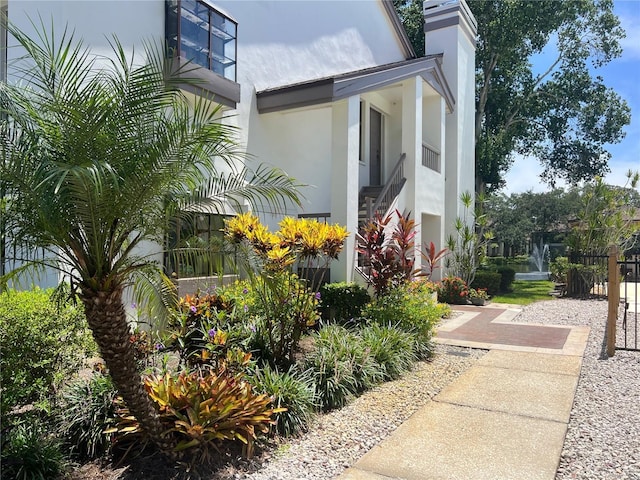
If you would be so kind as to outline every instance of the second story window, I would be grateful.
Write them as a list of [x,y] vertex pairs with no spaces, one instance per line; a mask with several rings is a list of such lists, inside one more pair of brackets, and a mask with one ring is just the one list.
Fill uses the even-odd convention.
[[236,81],[236,47],[237,23],[205,2],[197,0],[173,0],[173,4],[178,18],[177,28],[169,38],[171,46],[177,50],[178,56],[182,57],[210,70],[231,81]]

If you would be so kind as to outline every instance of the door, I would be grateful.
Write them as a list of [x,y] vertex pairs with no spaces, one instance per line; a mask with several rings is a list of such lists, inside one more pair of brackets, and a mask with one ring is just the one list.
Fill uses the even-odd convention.
[[382,114],[372,108],[370,110],[370,152],[369,156],[370,170],[370,185],[381,185],[382,181],[381,169],[382,165]]

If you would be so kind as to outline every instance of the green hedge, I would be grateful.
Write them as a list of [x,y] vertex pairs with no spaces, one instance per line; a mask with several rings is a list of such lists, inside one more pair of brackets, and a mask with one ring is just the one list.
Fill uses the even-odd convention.
[[500,267],[496,270],[501,274],[500,289],[501,292],[510,292],[512,289],[512,285],[515,279],[516,272],[513,268],[507,267]]
[[39,290],[21,292],[11,291],[0,294],[0,375],[0,384],[2,388],[1,413],[3,418],[13,407],[40,402],[46,402],[49,397],[82,363],[87,354],[96,350],[81,308],[70,305],[57,306],[50,298],[50,292]]
[[495,295],[500,292],[500,287],[502,278],[501,274],[495,271],[483,270],[478,270],[472,283],[470,288],[479,289],[486,289],[489,295]]
[[339,282],[323,285],[320,290],[321,300],[320,311],[323,319],[329,321],[342,324],[347,322],[354,318],[360,317],[363,309],[371,299],[366,288],[354,283]]

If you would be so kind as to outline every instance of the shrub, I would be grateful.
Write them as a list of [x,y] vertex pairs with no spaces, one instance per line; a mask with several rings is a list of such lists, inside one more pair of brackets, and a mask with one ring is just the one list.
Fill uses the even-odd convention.
[[[279,232],[271,233],[252,213],[245,213],[225,221],[225,237],[237,246],[252,288],[252,293],[255,297],[255,315],[260,318],[260,324],[263,329],[261,333],[269,349],[266,353],[274,364],[286,367],[294,362],[293,356],[302,333],[317,321],[317,293],[322,279],[332,260],[336,259],[342,248],[348,233],[344,227],[329,224],[312,219],[285,217],[280,223]],[[301,279],[293,272],[294,266],[301,272]]]
[[486,270],[478,270],[474,280],[470,286],[470,288],[487,290],[490,295],[495,295],[501,291],[500,287],[502,279],[502,275],[498,272]]
[[1,450],[2,478],[21,480],[47,480],[55,478],[61,473],[64,465],[63,458],[59,443],[55,438],[46,435],[44,429],[38,422],[17,425],[7,433],[3,432]]
[[506,260],[504,256],[493,256],[489,257],[486,257],[484,260],[486,264],[493,267],[506,265],[508,263],[507,258]]
[[287,409],[275,415],[276,429],[281,435],[288,436],[296,435],[306,431],[310,422],[316,412],[315,395],[315,388],[312,377],[308,371],[302,373],[293,366],[286,372],[280,372],[267,365],[263,368],[257,369],[248,377],[256,392],[268,395],[272,400],[274,407],[283,408]]
[[[271,407],[271,400],[267,395],[254,393],[242,373],[231,373],[224,369],[217,372],[212,370],[185,372],[178,374],[151,375],[145,379],[145,387],[151,398],[158,406],[161,420],[166,427],[166,434],[174,436],[177,442],[176,451],[188,450],[195,455],[196,461],[206,461],[217,451],[222,441],[239,441],[244,444],[243,452],[246,457],[252,457],[254,443],[259,432],[267,433],[271,425],[276,424],[271,416],[284,410]],[[142,434],[139,424],[125,406],[118,410],[119,421],[118,426],[107,432],[116,433],[119,439],[138,437]]]
[[16,406],[37,402],[46,402],[50,395],[59,388],[63,381],[80,366],[85,358],[96,350],[81,309],[69,304],[57,306],[50,298],[50,292],[38,290],[20,292],[12,291],[0,294],[0,352],[1,417],[4,421],[6,413]]
[[305,359],[305,367],[310,370],[315,382],[319,405],[325,410],[342,407],[354,396],[382,381],[384,372],[371,356],[363,341],[356,335],[340,325],[328,325],[314,335],[316,350]]
[[418,359],[414,349],[416,342],[415,335],[411,333],[405,332],[393,326],[384,326],[374,323],[362,329],[361,334],[364,345],[369,349],[370,354],[374,359],[382,368],[384,372],[384,380],[391,380],[397,378],[412,368],[413,363]]
[[110,377],[97,372],[89,379],[79,379],[68,385],[62,392],[62,401],[60,407],[60,433],[71,453],[83,459],[88,459],[96,458],[107,452],[110,446],[110,435],[104,432],[115,425],[115,401],[117,394]]
[[236,319],[236,305],[223,294],[209,294],[201,295],[197,294],[193,296],[187,295],[179,300],[178,307],[170,319],[167,330],[164,334],[166,338],[155,347],[160,350],[172,350],[178,353],[184,366],[190,367],[208,365],[217,370],[223,363],[227,367],[234,368],[242,366],[228,362],[235,356],[244,357],[239,352],[246,350],[249,338],[252,334],[251,325]]
[[500,286],[500,291],[504,292],[508,292],[512,290],[512,285],[515,279],[516,272],[513,268],[504,266],[506,267],[501,267],[496,270],[500,273],[501,277]]
[[448,313],[448,307],[438,304],[433,297],[433,284],[430,282],[414,281],[390,290],[384,295],[373,300],[363,311],[363,316],[380,325],[395,325],[403,331],[414,334],[416,341],[415,350],[421,357],[428,356],[432,348],[431,341],[435,328],[441,318]]
[[468,293],[468,286],[460,277],[445,277],[441,282],[438,288],[438,301],[449,304],[466,304]]
[[374,289],[376,296],[380,296],[386,293],[388,289],[410,280],[419,272],[414,270],[415,258],[415,221],[409,218],[409,214],[404,215],[395,209],[396,222],[389,238],[388,234],[389,228],[393,218],[392,214],[382,217],[378,215],[363,226],[356,237],[358,253],[364,257],[364,261],[368,268],[368,282]]
[[370,300],[370,296],[365,288],[355,283],[338,282],[324,285],[320,290],[321,296],[321,305],[320,307],[323,319],[333,322],[343,324],[354,318],[360,317],[364,307]]
[[569,270],[574,266],[569,261],[568,257],[562,257],[560,256],[550,263],[550,272],[552,280],[557,283],[562,283],[566,284]]

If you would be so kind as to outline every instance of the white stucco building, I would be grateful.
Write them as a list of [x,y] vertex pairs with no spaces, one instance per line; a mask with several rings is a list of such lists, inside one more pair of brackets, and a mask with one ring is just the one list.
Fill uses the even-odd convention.
[[[314,216],[345,225],[350,232],[355,232],[367,206],[378,204],[381,214],[388,208],[411,211],[419,226],[419,243],[433,241],[440,249],[460,210],[459,197],[463,191],[474,192],[474,117],[475,21],[463,0],[427,0],[424,5],[426,56],[416,57],[390,0],[295,1],[247,0],[29,1],[4,0],[10,21],[26,32],[34,31],[30,19],[41,18],[61,32],[67,25],[97,53],[109,53],[108,38],[115,34],[128,51],[142,52],[142,41],[167,38],[181,60],[191,60],[202,66],[201,75],[216,99],[225,106],[224,121],[239,127],[241,144],[254,159],[280,167],[301,182],[314,187],[304,189],[304,208],[289,214]],[[355,240],[351,234],[339,261],[332,266],[331,281],[354,280]],[[203,232],[210,235],[219,220],[203,217]]]

